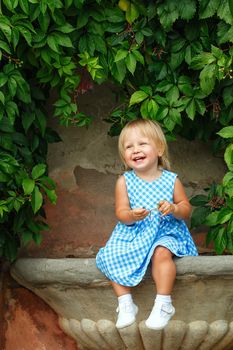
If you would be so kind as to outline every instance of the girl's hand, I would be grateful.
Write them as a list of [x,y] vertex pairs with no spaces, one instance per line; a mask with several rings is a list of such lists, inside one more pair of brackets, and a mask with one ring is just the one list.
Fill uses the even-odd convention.
[[169,201],[163,200],[159,202],[159,204],[158,209],[160,213],[161,211],[162,216],[164,216],[172,213],[173,215],[176,211],[176,204],[168,202]]
[[143,220],[149,213],[150,211],[144,208],[136,208],[131,210],[132,219],[135,221]]

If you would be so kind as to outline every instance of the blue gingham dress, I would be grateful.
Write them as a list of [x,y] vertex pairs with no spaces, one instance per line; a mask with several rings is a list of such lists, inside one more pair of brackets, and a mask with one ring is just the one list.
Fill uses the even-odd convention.
[[[146,218],[129,225],[118,222],[114,230],[105,247],[101,248],[98,253],[96,259],[97,267],[111,280],[119,284],[126,286],[134,286],[140,283],[145,273],[156,246],[162,246],[167,248],[176,256],[180,257],[189,255],[194,256],[198,255],[197,250],[187,227],[184,221],[176,218],[171,214],[163,216],[157,211],[152,211]],[[124,175],[131,209],[144,207],[149,210],[157,207],[160,200],[165,200],[169,202],[173,202],[173,198],[174,186],[177,174],[166,170],[162,170],[162,175],[150,183],[137,176],[133,170],[124,173]]]

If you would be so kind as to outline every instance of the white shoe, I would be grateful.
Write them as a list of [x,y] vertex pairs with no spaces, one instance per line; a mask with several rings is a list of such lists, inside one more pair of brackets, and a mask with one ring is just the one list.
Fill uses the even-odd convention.
[[117,329],[126,327],[134,323],[136,319],[136,315],[138,311],[138,308],[134,303],[130,302],[127,302],[120,304],[116,310],[118,312],[118,316],[116,324]]
[[164,328],[168,323],[175,313],[175,309],[172,304],[161,303],[155,302],[155,303],[149,317],[148,318],[145,322],[145,323],[148,328],[156,330],[160,330]]

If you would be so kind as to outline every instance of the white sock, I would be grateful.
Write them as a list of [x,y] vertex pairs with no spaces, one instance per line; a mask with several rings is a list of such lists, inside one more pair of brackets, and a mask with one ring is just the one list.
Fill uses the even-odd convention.
[[129,293],[130,294],[125,294],[119,297],[118,298],[118,302],[119,304],[128,303],[133,303],[132,295]]
[[157,294],[155,300],[156,302],[163,303],[171,304],[172,301],[171,296],[172,295],[165,295]]

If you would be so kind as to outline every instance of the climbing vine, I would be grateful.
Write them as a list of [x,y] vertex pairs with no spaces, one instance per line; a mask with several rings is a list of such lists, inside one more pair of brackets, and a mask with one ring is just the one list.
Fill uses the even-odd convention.
[[58,117],[61,124],[66,126],[75,125],[80,127],[91,124],[91,117],[84,114],[79,108],[79,95],[91,88],[94,82],[98,84],[108,81],[121,86],[124,93],[118,106],[105,121],[110,123],[110,135],[117,135],[126,121],[140,117],[160,121],[169,141],[178,134],[193,139],[213,140],[215,152],[223,151],[227,172],[221,184],[212,186],[206,196],[199,196],[192,200],[196,207],[192,222],[193,227],[202,224],[209,225],[208,242],[214,240],[217,253],[221,253],[226,249],[233,253],[233,180],[233,133],[232,129],[233,113],[233,74],[232,70],[233,48],[233,4],[231,0],[187,0],[179,2],[172,0],[159,1],[99,0],[1,0],[0,5],[0,202],[0,255],[12,261],[16,258],[18,248],[32,240],[39,244],[41,240],[41,231],[48,230],[43,205],[46,196],[52,203],[56,202],[55,183],[48,176],[46,161],[48,143],[60,141],[59,135],[47,125],[48,117],[46,102],[52,89],[56,89],[58,97],[54,105],[54,116]]

